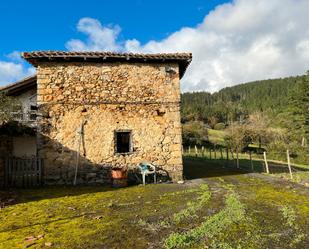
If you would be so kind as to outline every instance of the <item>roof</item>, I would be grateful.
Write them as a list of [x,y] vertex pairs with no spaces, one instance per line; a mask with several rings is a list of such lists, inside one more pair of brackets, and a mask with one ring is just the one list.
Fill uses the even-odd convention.
[[4,92],[8,95],[18,95],[19,93],[29,89],[32,88],[36,87],[37,81],[37,76],[35,75],[31,75],[33,76],[29,76],[21,80],[5,86],[4,87],[0,87],[0,92]]
[[169,62],[175,62],[179,64],[180,72],[180,77],[182,77],[186,70],[192,59],[192,53],[162,53],[152,54],[130,53],[103,52],[97,51],[65,52],[67,51],[33,51],[31,52],[23,52],[21,56],[34,66],[38,66],[40,62],[53,61],[61,62],[68,61],[78,61],[101,62],[119,62],[123,61],[130,62]]

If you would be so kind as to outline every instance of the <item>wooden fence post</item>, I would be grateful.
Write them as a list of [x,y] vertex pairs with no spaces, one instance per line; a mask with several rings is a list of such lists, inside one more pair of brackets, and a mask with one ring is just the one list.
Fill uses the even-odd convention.
[[228,162],[229,159],[229,150],[227,146],[226,151],[226,158]]
[[198,155],[198,150],[196,144],[195,146],[195,157],[199,156]]
[[211,147],[209,151],[210,155],[210,161],[212,158]]
[[231,148],[231,156],[233,160],[235,159],[234,156],[233,150]]
[[289,150],[287,150],[287,159],[289,171],[291,180],[293,180],[293,177],[291,167],[290,161]]
[[266,155],[266,152],[265,151],[263,152],[265,164],[266,169],[266,173],[269,174],[269,169]]
[[202,157],[204,157],[204,146],[202,146]]
[[232,164],[235,165],[235,160],[234,153],[232,148],[230,148],[230,151],[232,160]]
[[223,158],[222,147],[220,147],[221,161]]
[[189,144],[188,153],[190,157],[191,151],[190,145]]
[[236,155],[237,159],[236,164],[237,164],[237,168],[239,168],[239,152],[237,147],[236,151]]
[[253,152],[249,151],[249,156],[251,167],[252,172],[254,172],[254,168],[252,160],[252,153]]
[[305,147],[306,143],[305,137],[302,137],[302,139],[301,146],[304,147]]

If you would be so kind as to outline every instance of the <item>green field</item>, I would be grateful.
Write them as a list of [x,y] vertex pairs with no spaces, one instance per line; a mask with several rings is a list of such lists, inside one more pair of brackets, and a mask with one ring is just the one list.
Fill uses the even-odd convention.
[[223,145],[224,144],[224,140],[225,132],[222,130],[207,129],[208,131],[209,141],[214,144],[219,144]]
[[222,160],[207,160],[199,158],[185,158],[185,166],[186,184],[162,184],[142,186],[135,186],[119,189],[99,186],[93,187],[50,187],[41,189],[23,190],[17,190],[9,193],[2,193],[2,197],[9,199],[11,194],[15,196],[11,204],[1,209],[0,214],[0,248],[145,248],[284,248],[305,248],[309,241],[309,190],[303,186],[277,178],[256,173],[251,173],[226,166]]

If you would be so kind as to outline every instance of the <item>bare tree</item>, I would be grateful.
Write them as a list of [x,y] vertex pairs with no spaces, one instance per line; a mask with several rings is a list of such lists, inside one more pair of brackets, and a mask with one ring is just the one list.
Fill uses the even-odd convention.
[[267,143],[267,142],[269,138],[269,132],[268,132],[270,124],[270,119],[264,114],[260,112],[255,112],[249,116],[248,123],[248,128],[249,132],[251,135],[252,140],[254,140],[258,142],[259,148],[261,148],[263,143],[264,144]]
[[225,141],[227,146],[236,152],[237,166],[238,169],[239,167],[239,152],[241,152],[243,148],[247,146],[252,140],[251,134],[248,125],[236,123],[232,123],[226,130],[226,132]]

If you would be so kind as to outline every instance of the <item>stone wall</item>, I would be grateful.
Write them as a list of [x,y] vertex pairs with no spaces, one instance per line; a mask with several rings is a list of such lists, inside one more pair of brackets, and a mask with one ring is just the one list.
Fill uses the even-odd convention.
[[[180,116],[180,96],[178,64],[123,63],[74,63],[70,62],[64,63],[45,62],[39,65],[37,70],[38,80],[38,100],[39,110],[42,115],[38,121],[38,153],[45,161],[45,172],[47,179],[63,182],[74,170],[77,160],[79,161],[80,171],[85,172],[84,179],[91,173],[95,181],[108,180],[108,174],[105,168],[116,166],[133,168],[142,161],[152,162],[167,171],[171,178],[175,181],[182,179],[181,131]],[[132,143],[133,149],[132,153],[120,154],[115,153],[115,137],[113,133],[117,130],[132,130]],[[83,134],[79,132],[82,126]],[[96,177],[101,173],[102,177]]]

